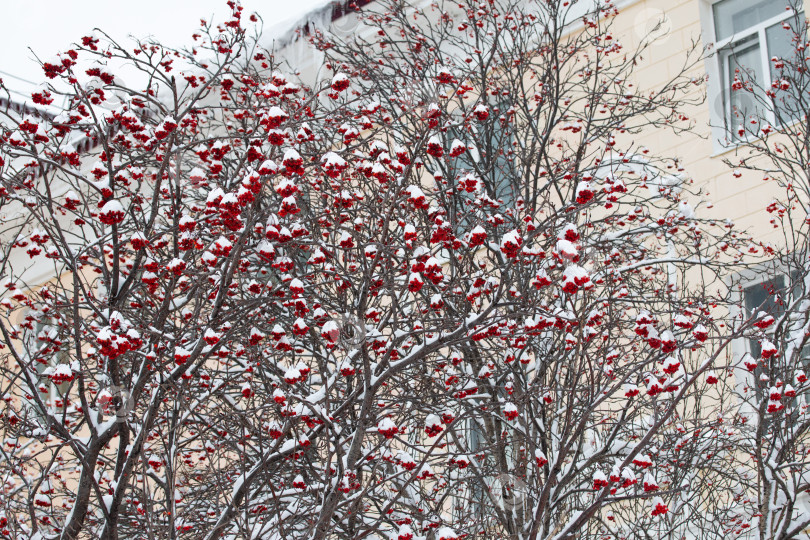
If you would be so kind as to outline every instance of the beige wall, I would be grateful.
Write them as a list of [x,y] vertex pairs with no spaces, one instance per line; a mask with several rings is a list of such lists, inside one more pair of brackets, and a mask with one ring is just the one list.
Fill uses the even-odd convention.
[[[713,208],[700,212],[704,217],[731,218],[740,228],[749,229],[760,240],[779,243],[779,236],[768,222],[771,216],[763,210],[776,193],[774,183],[763,182],[760,173],[744,172],[740,178],[735,178],[729,168],[722,163],[724,158],[737,162],[736,149],[732,148],[716,153],[709,124],[712,98],[708,98],[704,104],[687,109],[687,114],[695,123],[694,136],[687,133],[679,135],[660,132],[644,138],[644,144],[655,154],[682,157],[685,173],[704,191],[704,199],[713,203]],[[664,22],[656,35],[661,35],[647,50],[636,76],[642,87],[652,88],[677,74],[683,62],[684,55],[693,40],[703,46],[701,16],[706,14],[712,0],[642,0],[626,2],[615,22],[616,35],[627,49],[633,50],[655,25],[652,21],[664,16]],[[706,74],[706,63],[701,62],[693,75],[700,77]],[[804,0],[807,14],[808,1]],[[707,90],[705,86],[695,92]],[[704,21],[705,26],[712,21]]]

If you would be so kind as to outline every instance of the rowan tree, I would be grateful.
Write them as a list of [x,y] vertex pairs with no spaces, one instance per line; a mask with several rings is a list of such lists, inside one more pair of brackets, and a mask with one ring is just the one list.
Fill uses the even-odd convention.
[[[460,1],[421,8],[399,2],[368,5],[358,12],[358,30],[344,39],[312,26],[303,38],[324,55],[325,77],[304,82],[264,44],[257,26],[231,1],[232,17],[220,26],[204,22],[190,49],[175,50],[150,41],[124,46],[98,31],[43,66],[50,83],[31,97],[38,109],[5,112],[2,140],[2,206],[15,217],[4,222],[3,378],[4,392],[3,533],[9,536],[132,538],[522,538],[666,537],[698,528],[706,539],[725,537],[740,512],[726,504],[739,475],[722,416],[726,399],[711,368],[725,365],[731,343],[755,324],[732,325],[724,310],[733,300],[723,279],[729,264],[743,261],[750,241],[730,224],[702,217],[702,200],[678,161],[643,147],[644,133],[690,129],[683,108],[701,103],[700,50],[691,50],[675,78],[653,88],[640,86],[635,74],[649,42],[627,51],[612,34],[617,7],[604,1],[577,13],[577,2]],[[52,265],[54,279],[44,284],[26,282],[20,252]],[[117,71],[122,64],[135,73],[125,85]],[[65,109],[51,112],[56,97],[67,99]]]

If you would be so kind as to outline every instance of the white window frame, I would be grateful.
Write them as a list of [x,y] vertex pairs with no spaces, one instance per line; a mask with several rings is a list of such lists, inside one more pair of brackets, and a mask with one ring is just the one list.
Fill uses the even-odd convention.
[[[767,45],[766,29],[774,25],[789,19],[793,16],[793,12],[786,10],[781,14],[761,22],[737,34],[732,35],[720,41],[716,41],[713,6],[724,0],[700,0],[699,7],[703,43],[711,45],[712,50],[705,60],[708,78],[707,87],[707,101],[709,108],[713,154],[719,154],[736,147],[741,141],[732,134],[730,130],[735,129],[735,125],[726,125],[731,117],[731,100],[727,100],[724,95],[725,82],[730,79],[727,67],[722,64],[723,51],[731,45],[753,35],[757,35],[757,42],[759,46],[763,80],[760,85],[766,89],[771,87],[771,63]],[[764,119],[772,126],[777,127],[772,112],[769,108]],[[722,113],[716,110],[716,103],[722,103]]]

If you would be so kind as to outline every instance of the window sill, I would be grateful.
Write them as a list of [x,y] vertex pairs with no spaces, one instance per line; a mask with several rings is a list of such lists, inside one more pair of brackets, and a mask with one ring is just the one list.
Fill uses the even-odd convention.
[[[711,158],[716,158],[737,150],[738,148],[743,147],[748,144],[751,144],[763,141],[763,136],[758,136],[749,138],[743,141],[728,143],[730,144],[724,146],[720,149],[714,148],[718,145],[722,143],[712,142],[713,149],[712,152],[709,156]],[[767,136],[770,137],[781,134],[785,127],[790,128],[801,121],[797,119],[792,121],[780,128],[773,128],[773,131]]]

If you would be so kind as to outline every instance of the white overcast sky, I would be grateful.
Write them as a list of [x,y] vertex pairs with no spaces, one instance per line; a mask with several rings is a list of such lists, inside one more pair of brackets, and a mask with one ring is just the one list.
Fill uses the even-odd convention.
[[[0,20],[5,21],[0,36],[0,76],[12,86],[12,75],[39,83],[45,80],[43,73],[33,60],[29,46],[41,59],[46,60],[58,52],[66,50],[69,44],[78,40],[96,26],[117,39],[123,39],[130,35],[141,37],[153,36],[167,45],[175,47],[191,43],[191,35],[199,26],[199,19],[224,21],[230,11],[224,0],[0,0]],[[256,11],[263,18],[265,26],[277,28],[291,25],[312,10],[324,4],[329,0],[242,0],[245,15]]]

